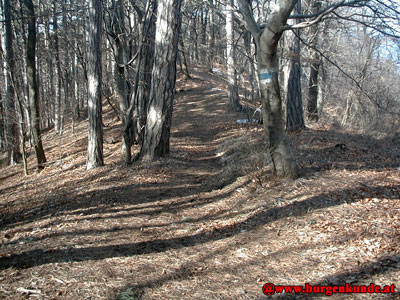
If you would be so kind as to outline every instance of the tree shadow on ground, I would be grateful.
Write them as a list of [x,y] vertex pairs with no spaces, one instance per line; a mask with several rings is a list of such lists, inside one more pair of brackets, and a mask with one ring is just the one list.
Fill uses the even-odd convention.
[[[314,130],[308,129],[299,133],[291,133],[289,135],[296,149],[295,153],[304,177],[307,177],[315,173],[328,170],[374,170],[378,171],[388,169],[399,169],[400,165],[400,141],[396,135],[390,136],[380,139],[375,138],[371,136],[356,133],[332,130]],[[337,145],[345,144],[345,149],[338,148]]]
[[[305,215],[311,211],[318,209],[330,207],[339,205],[345,202],[350,203],[359,201],[365,197],[375,197],[383,192],[392,199],[397,199],[398,195],[394,195],[391,190],[383,186],[371,186],[368,194],[364,194],[345,201],[338,198],[336,192],[344,193],[350,195],[355,195],[359,192],[358,188],[320,194],[302,201],[297,201],[283,207],[275,207],[262,210],[252,215],[245,220],[233,225],[226,226],[195,234],[186,236],[167,239],[158,239],[134,243],[112,245],[93,247],[85,247],[79,248],[71,247],[67,249],[36,249],[5,257],[0,261],[0,269],[11,268],[23,269],[50,263],[71,262],[77,262],[93,260],[101,260],[106,258],[119,257],[127,257],[137,255],[162,252],[172,249],[177,249],[194,246],[194,245],[223,239],[234,236],[244,230],[249,231],[254,230],[264,225],[282,218]],[[394,188],[399,189],[400,185]]]
[[[397,269],[400,261],[400,253],[399,255],[383,256],[355,267],[351,271],[347,271],[340,273],[331,275],[323,278],[319,282],[308,283],[313,286],[332,286],[336,285],[341,286],[345,286],[349,281],[351,286],[362,285],[366,284],[359,284],[360,279],[367,280],[376,275],[384,274],[394,269]],[[258,300],[277,299],[275,300],[282,299],[306,299],[323,297],[330,298],[324,291],[320,293],[292,294],[277,294],[273,296],[257,298]],[[397,289],[394,294],[381,294],[382,297],[388,297],[385,299],[399,299],[396,297],[400,297],[400,293]],[[389,286],[393,284],[393,282],[389,282],[385,284]],[[343,296],[351,297],[351,294],[344,294]]]

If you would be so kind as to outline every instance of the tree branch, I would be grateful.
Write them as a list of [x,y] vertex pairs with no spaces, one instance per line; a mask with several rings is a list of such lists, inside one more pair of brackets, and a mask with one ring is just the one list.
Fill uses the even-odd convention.
[[255,21],[253,17],[253,13],[250,10],[250,3],[246,0],[238,0],[239,8],[242,15],[245,21],[249,28],[249,30],[254,38],[255,38],[260,34],[261,30],[260,28]]
[[361,92],[363,94],[379,109],[388,113],[394,115],[400,116],[400,113],[396,112],[390,111],[381,106],[378,102],[363,89],[360,83],[349,74],[345,71],[335,62],[328,57],[321,51],[316,47],[311,45],[306,42],[294,31],[293,32],[296,36],[301,42],[302,43],[309,48],[310,48],[319,53],[321,56],[335,67],[344,75],[352,81]]

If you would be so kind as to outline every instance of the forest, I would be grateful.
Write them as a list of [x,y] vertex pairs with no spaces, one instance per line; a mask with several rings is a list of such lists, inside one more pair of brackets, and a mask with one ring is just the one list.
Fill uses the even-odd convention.
[[121,300],[198,299],[399,299],[400,289],[400,1],[393,0],[0,0],[0,224],[0,299],[117,299]]

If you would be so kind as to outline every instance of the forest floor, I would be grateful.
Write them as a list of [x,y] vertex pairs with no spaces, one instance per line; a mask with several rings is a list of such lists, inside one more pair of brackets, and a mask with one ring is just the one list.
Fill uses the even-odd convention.
[[[236,119],[244,117],[229,112],[225,79],[213,74],[194,72],[195,80],[179,80],[172,131],[170,156],[150,164],[137,162],[126,168],[121,162],[119,123],[109,105],[104,108],[105,141],[104,150],[106,166],[85,172],[86,135],[87,121],[77,123],[73,134],[69,124],[61,138],[50,131],[44,134],[44,143],[49,165],[40,173],[34,173],[32,154],[29,159],[31,175],[24,177],[21,165],[0,169],[0,299],[199,299],[268,299],[262,292],[263,285],[268,282],[278,285],[344,285],[368,285],[372,283],[400,287],[400,135],[378,138],[319,125],[289,135],[303,176],[296,180],[275,179],[271,174],[271,164],[265,152],[262,124],[236,124]],[[330,296],[315,293],[303,295],[275,294],[271,299],[319,298],[324,299],[400,299],[398,294],[338,294]],[[334,146],[339,143],[347,144],[346,151]]]

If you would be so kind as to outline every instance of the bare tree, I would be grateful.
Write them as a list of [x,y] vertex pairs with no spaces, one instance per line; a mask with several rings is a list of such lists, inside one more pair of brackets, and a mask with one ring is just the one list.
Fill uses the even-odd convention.
[[114,47],[114,54],[115,58],[114,69],[115,78],[117,85],[117,90],[120,106],[120,111],[122,123],[122,150],[125,163],[128,164],[131,162],[131,151],[133,131],[133,125],[132,114],[129,109],[131,98],[129,90],[130,90],[130,84],[126,77],[128,64],[128,57],[129,59],[127,34],[125,24],[125,9],[122,0],[112,0],[112,14],[111,23],[108,29],[109,36],[111,35]]
[[35,150],[38,167],[38,169],[44,168],[44,164],[46,161],[45,153],[42,144],[40,125],[39,100],[39,89],[36,72],[36,19],[32,0],[24,0],[24,7],[27,18],[28,30],[28,36],[26,46],[26,71],[28,87],[28,94],[30,109],[30,116],[33,145]]
[[[318,46],[319,33],[318,32],[318,24],[314,25],[316,26],[311,26],[309,30],[310,50],[310,68],[308,88],[307,114],[308,120],[311,121],[319,121],[318,103],[319,84],[318,86],[319,69],[321,64],[321,59],[319,54],[314,48]],[[315,0],[311,0],[311,5],[312,13],[318,12],[321,6],[320,1]]]
[[228,89],[228,93],[230,104],[232,109],[236,111],[241,111],[242,109],[239,99],[238,86],[237,80],[236,59],[236,42],[234,36],[233,11],[233,6],[231,2],[233,0],[227,0],[226,7],[226,30],[227,56],[227,69]]
[[[300,41],[298,37],[300,33],[298,29],[293,29],[293,34],[291,31],[288,38],[289,40],[289,51],[288,58],[289,62],[288,69],[288,77],[286,93],[286,130],[297,130],[305,128],[302,97],[301,80],[300,44]],[[295,13],[300,13],[301,9],[301,1],[298,1],[293,11]],[[299,21],[296,19],[292,21],[296,24]]]
[[170,143],[169,145],[171,123],[172,119],[173,103],[175,93],[176,71],[176,66],[181,18],[181,0],[162,0],[158,2],[157,15],[157,25],[155,39],[155,49],[150,96],[147,113],[147,120],[142,147],[141,148],[140,158],[144,160],[153,160],[154,158],[163,156],[169,153]]
[[89,0],[89,14],[88,35],[89,41],[88,64],[88,119],[89,123],[88,128],[88,140],[87,163],[86,168],[89,170],[104,165],[103,156],[103,139],[102,116],[102,71],[101,56],[102,34],[102,0]]
[[[250,4],[247,0],[238,0],[240,10],[257,46],[257,55],[258,71],[263,109],[264,128],[269,141],[269,148],[276,174],[287,177],[297,177],[297,168],[295,160],[286,138],[282,121],[282,103],[278,79],[279,63],[277,51],[277,45],[284,31],[309,27],[319,23],[328,15],[332,14],[343,20],[361,23],[367,27],[394,37],[398,37],[393,27],[389,25],[398,20],[398,11],[393,7],[378,0],[343,0],[334,2],[310,14],[291,14],[298,0],[281,0],[270,3],[271,9],[265,25],[256,24]],[[344,15],[337,11],[341,7],[358,10],[362,8],[369,12],[352,13]],[[292,25],[287,25],[287,21],[290,17],[304,20]],[[357,83],[358,87],[362,89],[361,85]]]
[[63,113],[62,92],[62,79],[61,62],[59,42],[58,22],[56,12],[56,7],[57,1],[53,0],[53,27],[55,32],[54,39],[55,54],[57,78],[57,84],[54,107],[54,119],[55,131],[60,134],[62,133],[63,121],[63,117],[64,111]]
[[146,13],[143,17],[141,35],[140,37],[141,41],[139,52],[136,75],[137,79],[135,87],[136,87],[133,116],[136,139],[142,144],[144,136],[144,129],[146,125],[147,111],[151,90],[152,72],[154,61],[156,22],[157,0],[150,0],[147,2]]
[[4,0],[3,5],[5,23],[4,24],[5,29],[4,34],[4,45],[5,55],[4,64],[5,66],[4,71],[6,72],[5,77],[6,84],[5,107],[5,138],[8,155],[8,164],[12,165],[17,163],[17,158],[19,151],[18,134],[15,109],[15,100],[16,98],[14,86],[15,79],[13,75],[16,73],[13,44],[13,33],[11,21],[11,9],[10,0]]
[[262,29],[256,24],[249,6],[249,3],[244,0],[239,0],[240,9],[256,43],[257,49],[257,53],[258,75],[260,84],[261,100],[263,107],[263,121],[265,132],[269,141],[269,151],[271,155],[274,166],[275,173],[280,176],[289,177],[298,177],[298,171],[294,156],[286,138],[283,123],[282,101],[278,78],[279,66],[278,62],[277,49],[278,43],[283,33],[288,17],[296,4],[297,0],[282,0],[277,3],[273,11],[269,14],[266,28]]

